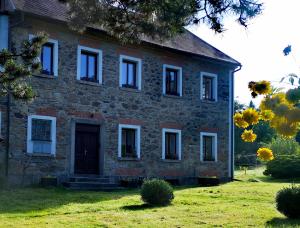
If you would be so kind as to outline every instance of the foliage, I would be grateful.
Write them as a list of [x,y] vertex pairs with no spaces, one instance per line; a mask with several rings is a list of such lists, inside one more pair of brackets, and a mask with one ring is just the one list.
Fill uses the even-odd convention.
[[267,176],[271,176],[275,178],[300,178],[300,155],[286,155],[284,156],[276,156],[276,159],[273,160],[268,162],[264,174]]
[[40,64],[38,60],[39,54],[40,56],[41,46],[46,40],[46,34],[40,34],[40,35],[30,40],[26,40],[22,43],[19,54],[15,51],[11,51],[11,52],[6,49],[0,50],[0,67],[3,69],[0,72],[0,96],[12,95],[15,99],[28,100],[32,99],[35,95],[32,89],[26,82],[26,78],[31,77],[32,72],[40,69]]
[[141,196],[143,201],[151,205],[167,205],[171,203],[171,202],[174,198],[173,189],[170,184],[163,180],[153,179],[151,180],[146,180],[143,184],[141,190]]
[[293,139],[281,137],[279,136],[280,137],[273,138],[271,142],[267,143],[264,143],[263,145],[271,149],[276,157],[278,155],[290,155],[299,154],[300,156],[300,145]]
[[260,160],[265,161],[270,161],[274,159],[273,153],[272,150],[271,150],[267,148],[259,148],[257,152],[257,156]]
[[84,31],[86,25],[94,25],[105,30],[111,35],[125,42],[139,41],[144,36],[148,36],[161,39],[169,38],[184,31],[184,26],[202,23],[208,24],[211,29],[219,33],[224,31],[224,25],[223,21],[224,17],[228,15],[236,17],[238,22],[243,26],[247,27],[248,21],[262,12],[262,3],[257,2],[257,0],[232,0],[230,1],[224,0],[151,0],[144,1],[138,0],[91,0],[87,1],[67,0],[59,0],[68,4],[69,10],[70,26],[74,29],[80,31]]
[[300,186],[292,186],[288,188],[284,188],[277,193],[276,200],[277,206],[277,210],[283,214],[287,217],[293,219],[300,218]]

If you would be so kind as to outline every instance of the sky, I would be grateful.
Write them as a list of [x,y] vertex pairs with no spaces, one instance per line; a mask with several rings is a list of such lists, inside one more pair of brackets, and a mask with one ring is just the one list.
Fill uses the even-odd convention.
[[[263,13],[256,18],[250,21],[249,25],[246,29],[235,22],[233,18],[226,18],[225,23],[226,31],[221,34],[217,34],[204,24],[189,27],[188,29],[197,35],[201,38],[230,56],[242,63],[242,69],[235,74],[235,98],[245,104],[249,104],[252,98],[247,86],[249,81],[268,80],[277,87],[289,87],[288,83],[278,83],[282,78],[290,73],[300,74],[300,28],[299,24],[300,20],[300,0],[259,0],[264,3]],[[283,55],[283,50],[288,44],[292,45],[292,54],[287,57]],[[254,99],[255,104],[259,104],[259,99]]]

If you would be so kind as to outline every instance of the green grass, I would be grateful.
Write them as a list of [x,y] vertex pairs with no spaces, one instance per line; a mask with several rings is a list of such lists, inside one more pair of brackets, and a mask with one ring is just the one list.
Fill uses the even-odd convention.
[[289,182],[276,182],[262,177],[260,169],[255,171],[247,171],[246,176],[242,171],[237,172],[237,181],[216,187],[194,188],[176,188],[173,204],[167,207],[158,207],[152,208],[145,205],[141,202],[138,190],[130,190],[112,193],[94,192],[80,192],[61,189],[48,189],[32,188],[9,190],[0,190],[0,227],[116,227],[229,227],[245,227],[249,226],[256,227],[274,226],[291,227],[300,226],[300,220],[289,220],[276,211],[274,199],[276,192],[284,186],[288,186]]

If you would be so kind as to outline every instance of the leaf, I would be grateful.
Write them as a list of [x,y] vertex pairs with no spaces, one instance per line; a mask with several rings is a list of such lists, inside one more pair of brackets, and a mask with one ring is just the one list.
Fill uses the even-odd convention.
[[294,85],[294,78],[292,77],[291,76],[289,80],[292,85]]
[[283,77],[280,81],[281,84],[285,79],[285,77]]

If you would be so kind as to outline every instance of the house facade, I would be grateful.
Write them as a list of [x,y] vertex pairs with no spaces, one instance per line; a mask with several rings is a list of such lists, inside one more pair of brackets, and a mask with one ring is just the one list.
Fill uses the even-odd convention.
[[[32,76],[29,81],[38,97],[31,102],[26,103],[13,100],[8,104],[6,97],[0,98],[1,133],[3,140],[0,144],[0,167],[3,176],[7,175],[11,183],[19,183],[23,179],[28,183],[37,183],[42,176],[54,176],[63,181],[72,176],[85,175],[108,176],[122,178],[156,177],[183,181],[198,177],[209,177],[216,176],[224,180],[232,179],[233,161],[233,127],[232,123],[233,103],[233,74],[241,64],[208,44],[188,31],[170,41],[162,42],[145,39],[141,44],[123,45],[103,32],[94,28],[88,28],[84,34],[78,34],[67,27],[67,8],[54,0],[47,1],[11,0],[4,3],[5,7],[0,16],[1,36],[1,48],[18,48],[23,40],[32,38],[41,30],[49,34],[49,41],[43,46],[41,55],[42,71]],[[8,107],[10,107],[10,122],[8,122]]]

